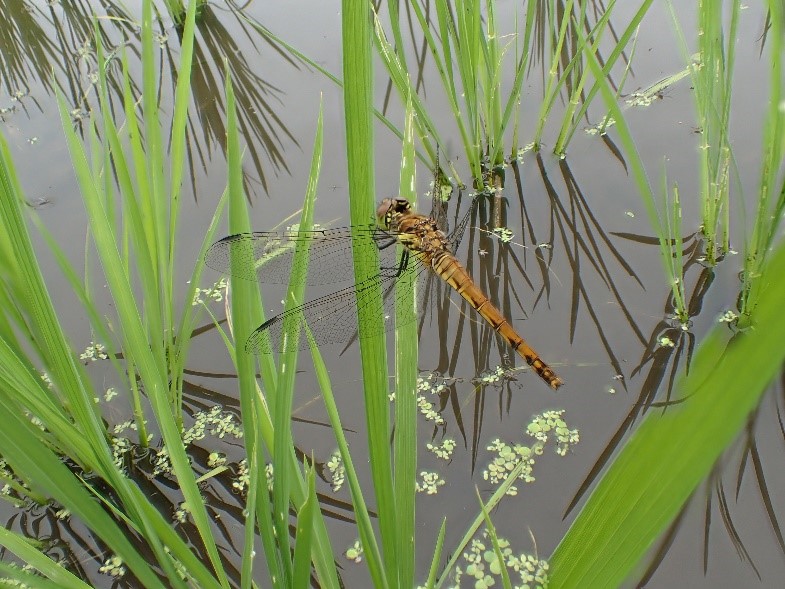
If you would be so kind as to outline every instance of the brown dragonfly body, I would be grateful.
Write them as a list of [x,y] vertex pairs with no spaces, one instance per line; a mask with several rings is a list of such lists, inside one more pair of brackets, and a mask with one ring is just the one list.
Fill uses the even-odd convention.
[[525,360],[540,377],[548,383],[551,388],[558,389],[564,382],[554,372],[512,327],[502,314],[483,293],[463,266],[450,251],[448,238],[431,217],[413,212],[410,204],[407,200],[399,198],[387,198],[382,201],[377,209],[377,223],[385,230],[391,231],[400,243],[419,259],[422,264],[433,271],[461,295]]
[[[286,310],[266,320],[247,339],[245,349],[251,353],[289,352],[306,347],[309,340],[299,337],[297,326],[306,324],[318,345],[350,341],[358,335],[357,308],[367,309],[385,318],[380,328],[389,329],[396,323],[387,320],[398,301],[411,301],[417,278],[426,271],[432,272],[460,294],[526,361],[540,377],[556,390],[563,382],[512,327],[497,308],[488,300],[453,254],[469,221],[471,210],[447,236],[445,231],[447,225],[438,189],[434,193],[431,216],[414,213],[409,202],[402,198],[384,199],[377,209],[377,218],[375,224],[310,230],[286,229],[230,235],[213,244],[207,252],[205,261],[208,266],[236,277],[267,283],[286,284],[294,271],[305,277],[306,284],[320,285],[351,281],[354,275],[353,260],[363,256],[372,256],[366,260],[380,263],[379,273],[358,284],[354,284]],[[415,281],[399,281],[404,270],[414,272]],[[388,247],[397,242],[405,247],[404,257],[399,258],[395,248]],[[301,247],[308,247],[309,257],[293,255]],[[421,283],[422,295],[426,296],[427,286]],[[380,301],[378,294],[380,289],[384,294]]]

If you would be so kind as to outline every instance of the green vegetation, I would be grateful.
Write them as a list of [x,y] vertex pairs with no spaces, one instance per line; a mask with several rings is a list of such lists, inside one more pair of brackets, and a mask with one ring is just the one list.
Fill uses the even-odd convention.
[[782,226],[783,213],[785,209],[785,179],[783,175],[783,162],[785,158],[785,114],[783,88],[784,73],[783,68],[783,6],[773,1],[769,3],[769,28],[766,38],[770,46],[771,61],[768,102],[763,123],[764,132],[757,206],[753,226],[745,246],[745,258],[739,310],[741,314],[740,325],[747,326],[756,324],[754,310],[762,289],[766,289],[765,269],[769,255],[776,242],[776,238]]
[[[78,358],[60,322],[31,241],[20,187],[5,137],[0,136],[0,401],[6,419],[0,431],[0,479],[20,506],[24,500],[61,506],[111,551],[100,572],[132,575],[141,586],[217,587],[269,585],[278,587],[341,586],[340,569],[316,483],[317,458],[295,448],[292,420],[299,352],[254,357],[243,349],[248,336],[264,319],[258,282],[232,279],[227,330],[213,317],[236,370],[242,423],[221,426],[241,440],[243,457],[233,484],[240,490],[242,542],[237,563],[222,551],[223,526],[204,496],[203,484],[230,471],[221,455],[210,456],[209,471],[198,473],[188,446],[201,430],[217,427],[223,416],[198,417],[192,426],[184,402],[184,372],[200,312],[207,304],[178,305],[221,290],[199,289],[205,252],[214,239],[225,205],[230,234],[251,232],[235,76],[228,63],[225,82],[227,188],[193,263],[188,286],[180,290],[176,271],[190,254],[178,251],[198,4],[166,3],[183,27],[171,125],[162,129],[152,0],[146,0],[142,12],[140,92],[133,86],[128,53],[120,52],[122,110],[112,109],[112,65],[95,22],[98,114],[83,121],[80,137],[64,95],[57,93],[62,125],[89,222],[90,254],[100,262],[101,276],[80,275],[42,224],[32,217],[80,302],[97,342],[83,359],[102,357],[110,361],[135,440],[107,428],[103,393]],[[374,587],[416,587],[419,563],[430,563],[426,587],[440,587],[463,576],[479,586],[526,584],[556,587],[615,587],[626,581],[742,428],[785,359],[785,318],[778,308],[785,297],[785,249],[776,241],[785,204],[782,44],[784,15],[781,3],[771,0],[766,41],[771,67],[756,215],[746,242],[739,307],[741,331],[730,337],[717,326],[699,345],[687,375],[678,377],[674,407],[648,415],[623,445],[552,557],[516,554],[495,529],[492,511],[524,481],[531,482],[533,462],[550,442],[561,456],[579,439],[558,410],[537,415],[522,432],[535,440],[530,445],[497,439],[484,447],[494,455],[483,474],[494,492],[481,498],[461,537],[450,541],[444,519],[433,547],[417,543],[416,492],[435,493],[444,482],[438,473],[417,469],[419,414],[441,418],[422,390],[443,391],[418,377],[416,302],[396,298],[397,329],[392,408],[386,343],[377,306],[362,307],[358,321],[368,453],[350,451],[327,368],[312,334],[295,319],[284,324],[287,339],[306,338],[319,390],[338,449],[332,459],[336,478],[347,481],[359,540],[346,556],[363,559]],[[662,200],[656,197],[619,98],[623,90],[610,77],[623,63],[625,81],[635,49],[625,56],[652,2],[644,1],[618,36],[610,29],[614,0],[592,21],[587,1],[528,3],[510,38],[500,29],[493,0],[436,1],[432,20],[418,1],[409,4],[443,89],[476,187],[501,199],[504,165],[519,152],[519,114],[526,77],[538,58],[543,66],[543,95],[532,140],[539,151],[552,121],[558,129],[553,151],[561,158],[599,94],[604,102],[601,131],[613,134],[646,208],[679,324],[689,324],[691,308],[686,292],[681,196],[663,171]],[[414,202],[417,140],[434,163],[444,140],[410,70],[397,2],[388,3],[388,24],[363,3],[343,1],[343,89],[351,223],[364,226],[375,210],[372,61],[375,46],[402,102],[400,194]],[[702,141],[698,163],[703,254],[708,265],[718,265],[729,250],[734,160],[728,133],[740,1],[732,0],[724,17],[722,1],[700,3],[697,62],[683,40],[686,68],[692,79]],[[27,537],[4,529],[0,544],[42,576],[2,563],[0,573],[30,586],[89,587]],[[124,444],[148,451],[179,496],[176,520],[193,528],[186,534],[129,473]],[[312,228],[324,140],[320,110],[299,229]],[[308,243],[298,245],[284,305],[289,311],[305,300]],[[355,281],[364,281],[378,272],[377,251],[354,257]],[[455,440],[427,446],[439,459],[450,459]],[[113,316],[99,302],[97,285],[107,283]],[[359,456],[367,460],[373,490],[363,489]],[[233,251],[230,269],[254,254]],[[406,292],[414,292],[409,272],[400,279]]]
[[[733,75],[738,24],[741,2],[731,1],[730,6],[729,26],[726,32],[723,20],[722,3],[704,2],[699,11],[699,32],[697,37],[700,60],[696,62],[689,61],[697,113],[697,129],[704,141],[699,148],[700,163],[702,232],[705,240],[705,256],[708,264],[715,264],[719,258],[727,254],[730,248],[730,210],[731,169],[733,158],[729,132]],[[674,25],[679,31],[679,25],[674,13]],[[687,55],[686,42],[682,36],[681,40]]]

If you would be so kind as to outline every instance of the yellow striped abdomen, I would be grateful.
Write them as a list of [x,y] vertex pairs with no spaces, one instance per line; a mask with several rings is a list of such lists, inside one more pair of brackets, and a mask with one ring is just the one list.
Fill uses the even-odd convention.
[[455,257],[446,251],[442,250],[431,254],[420,252],[423,262],[429,264],[435,273],[443,279],[463,297],[526,361],[539,376],[549,384],[554,390],[559,388],[564,382],[554,372],[512,327],[502,314],[490,301],[479,288],[465,269]]

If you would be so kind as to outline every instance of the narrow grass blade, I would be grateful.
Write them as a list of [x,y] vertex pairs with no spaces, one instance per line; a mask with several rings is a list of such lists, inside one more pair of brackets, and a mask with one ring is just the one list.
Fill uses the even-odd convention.
[[417,114],[416,123],[419,136],[432,162],[436,160],[435,151],[432,140],[438,145],[440,141],[439,134],[424,102],[417,94],[404,60],[400,54],[386,38],[383,26],[378,16],[374,13],[374,38],[377,49],[390,76],[393,85],[401,97],[411,96],[412,105]]
[[350,492],[361,543],[374,587],[383,588],[391,586],[386,582],[381,554],[374,534],[374,530],[358,477],[340,419],[338,408],[333,394],[328,372],[313,336],[305,324],[305,332],[308,339],[315,372],[332,430],[335,434],[338,447],[345,470]]
[[293,563],[293,575],[291,587],[295,589],[306,589],[310,588],[311,552],[314,524],[313,520],[315,511],[319,508],[315,487],[315,469],[312,460],[306,466],[306,479],[308,486],[308,494],[305,502],[297,510],[298,514]]
[[[232,305],[231,312],[235,343],[234,356],[239,376],[241,407],[245,432],[247,455],[255,461],[251,467],[264,471],[263,449],[267,450],[275,462],[276,456],[272,413],[277,412],[278,393],[281,389],[278,371],[271,355],[261,355],[258,360],[265,392],[257,388],[254,357],[245,350],[245,343],[252,330],[263,322],[258,283],[247,280],[232,280]],[[242,163],[236,117],[233,113],[235,101],[230,81],[227,76],[227,90],[229,161],[229,229],[232,234],[250,232],[250,222],[242,182]],[[337,588],[339,583],[329,536],[321,512],[314,515],[314,532],[312,559],[320,584],[324,587]],[[260,485],[255,506],[259,529],[270,536],[263,540],[266,549],[272,545],[276,546],[275,556],[266,555],[269,562],[275,558],[276,579],[286,579],[285,567],[291,572],[291,553],[282,553],[280,539],[275,536],[273,523],[278,516],[273,514],[264,486]],[[285,460],[274,474],[274,481],[281,477],[287,477],[290,497],[284,508],[288,518],[289,500],[295,505],[303,504],[307,495],[307,488],[301,474],[290,435],[290,444],[282,450]],[[314,201],[318,168],[321,155],[321,115],[316,138],[307,198]],[[284,544],[288,545],[288,525],[284,531],[285,537]]]
[[534,136],[535,147],[541,145],[545,124],[548,119],[548,115],[557,94],[555,90],[558,86],[558,67],[569,24],[571,23],[574,0],[568,0],[561,11],[562,19],[559,25],[559,30],[556,43],[552,50],[550,55],[551,61],[545,85],[544,94],[545,98],[540,106],[539,119],[539,123]]
[[[263,438],[268,449],[272,453],[274,433],[271,421],[257,389],[255,358],[244,350],[245,343],[252,330],[264,320],[258,284],[254,281],[231,279],[232,294],[230,314],[234,340],[234,360],[237,371],[240,403],[244,429],[244,440],[249,469],[253,473],[247,503],[254,516],[245,519],[245,538],[251,542],[244,546],[241,568],[243,572],[242,585],[249,586],[253,579],[253,537],[257,528],[262,538],[270,580],[279,579],[285,584],[287,575],[283,560],[290,558],[287,550],[282,551],[273,526],[273,507],[265,484],[260,484],[265,468]],[[250,224],[242,179],[242,159],[237,124],[236,105],[231,77],[227,75],[225,88],[227,111],[227,151],[228,181],[227,196],[230,234],[250,232]],[[276,370],[271,357],[260,357],[260,368],[264,382],[269,387],[274,387],[277,381]],[[231,264],[238,263],[232,258]],[[284,539],[288,539],[288,530]]]
[[[653,0],[644,0],[620,36],[616,45],[605,59],[602,67],[603,75],[602,79],[596,79],[589,91],[581,101],[580,108],[572,119],[572,124],[568,131],[562,130],[553,151],[560,154],[565,151],[576,131],[580,128],[584,116],[603,85],[607,85],[606,75],[608,76],[618,61],[623,55],[630,41],[637,32],[643,19],[651,6]],[[607,19],[603,18],[596,24],[604,26]],[[605,13],[610,14],[611,5],[609,5]],[[596,48],[592,53],[596,56]],[[629,68],[625,68],[625,76]]]
[[[298,349],[287,352],[281,352],[279,359],[279,375],[273,403],[274,433],[273,455],[274,477],[273,491],[274,509],[274,522],[277,532],[278,541],[287,552],[289,548],[288,539],[290,494],[292,474],[287,470],[290,466],[289,459],[294,447],[291,428],[291,419],[298,354]],[[300,230],[309,231],[313,225],[313,214],[316,197],[321,161],[323,141],[322,111],[320,107],[308,185],[300,221]],[[301,305],[304,299],[310,243],[298,242],[295,251],[290,280],[286,297],[285,312]],[[294,316],[284,322],[284,340],[297,340],[300,336],[300,317]],[[291,566],[285,556],[283,560],[285,567]],[[292,571],[286,571],[287,579],[291,579]]]
[[[659,213],[657,204],[647,174],[624,116],[616,101],[616,97],[606,78],[606,74],[601,67],[594,53],[586,49],[585,54],[587,63],[603,96],[609,114],[615,122],[615,128],[619,136],[619,140],[626,153],[628,164],[653,230],[658,239],[661,264],[666,277],[671,275],[671,246],[666,237],[666,229]],[[577,31],[584,48],[587,48],[583,35]]]
[[34,587],[37,589],[51,589],[74,588],[78,589],[91,586],[81,582],[78,585],[71,583],[60,584],[59,582],[52,581],[22,569],[10,563],[0,563],[0,579],[6,584],[11,585],[12,580],[17,586],[24,587]]
[[[415,541],[415,509],[416,497],[415,484],[417,465],[417,413],[416,388],[418,357],[418,338],[416,316],[416,298],[415,293],[416,273],[411,270],[414,264],[410,264],[406,272],[399,278],[396,288],[412,294],[410,300],[404,302],[403,297],[396,296],[396,320],[401,322],[395,333],[395,430],[394,444],[395,502],[397,512],[398,560],[399,585],[407,587],[416,585],[414,577],[416,548]],[[414,142],[414,114],[411,101],[407,99],[402,160],[398,192],[412,203],[416,203],[416,190]],[[439,190],[436,184],[432,190]],[[398,246],[400,256],[402,246]]]
[[502,552],[493,522],[491,520],[487,509],[483,502],[478,489],[477,494],[485,524],[487,530],[491,540],[494,552],[496,556],[498,563],[504,589],[513,589],[505,561],[505,558]]
[[444,540],[446,532],[446,518],[443,518],[435,545],[428,577],[426,585],[426,589],[434,589],[437,578],[438,569],[444,545]]
[[[447,581],[463,552],[466,547],[475,535],[485,520],[481,511],[470,524],[462,537],[452,551],[450,557],[436,583],[434,587],[439,588]],[[510,489],[527,466],[524,461],[520,461],[509,473],[507,477],[491,496],[485,505],[485,509],[492,512]]]
[[769,94],[763,125],[764,133],[756,216],[752,232],[745,244],[744,281],[741,300],[740,326],[749,325],[750,315],[754,309],[763,283],[758,278],[773,243],[779,237],[785,206],[785,183],[783,167],[785,160],[785,115],[783,89],[785,74],[783,67],[783,57],[785,50],[783,37],[785,10],[781,2],[770,0],[769,5],[771,27],[766,38],[771,56]]

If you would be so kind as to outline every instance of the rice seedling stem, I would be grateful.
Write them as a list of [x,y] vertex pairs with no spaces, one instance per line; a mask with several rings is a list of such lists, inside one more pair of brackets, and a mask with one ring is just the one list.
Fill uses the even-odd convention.
[[785,110],[783,106],[783,82],[785,78],[782,61],[783,55],[783,21],[785,10],[780,2],[769,0],[769,20],[771,27],[767,34],[771,61],[768,105],[764,119],[763,151],[756,216],[752,232],[745,244],[745,256],[739,309],[740,313],[739,326],[748,326],[754,319],[753,313],[759,297],[769,281],[764,277],[762,269],[780,229],[785,208],[785,184],[783,164],[785,160]]

